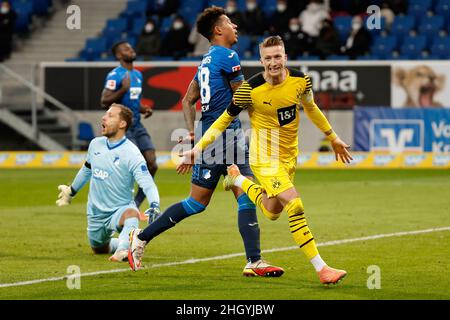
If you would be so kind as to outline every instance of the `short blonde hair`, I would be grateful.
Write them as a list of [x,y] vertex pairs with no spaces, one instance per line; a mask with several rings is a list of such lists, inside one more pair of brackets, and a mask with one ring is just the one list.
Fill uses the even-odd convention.
[[285,49],[284,42],[281,37],[277,35],[278,36],[272,36],[265,38],[259,45],[259,49],[261,54],[262,49],[265,48],[276,46],[281,46]]

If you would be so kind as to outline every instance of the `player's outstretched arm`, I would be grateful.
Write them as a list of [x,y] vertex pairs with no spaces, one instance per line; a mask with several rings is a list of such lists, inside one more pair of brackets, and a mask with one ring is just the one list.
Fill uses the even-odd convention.
[[91,168],[90,163],[86,162],[79,171],[71,185],[67,186],[68,185],[59,185],[58,188],[60,192],[57,199],[56,203],[58,206],[62,206],[69,205],[72,199],[78,191],[82,189],[84,185],[88,182],[91,177]]
[[338,137],[335,138],[335,139],[331,141],[331,145],[335,153],[335,157],[336,161],[339,161],[339,159],[344,163],[350,163],[351,160],[354,160],[348,150],[351,147],[342,140]]

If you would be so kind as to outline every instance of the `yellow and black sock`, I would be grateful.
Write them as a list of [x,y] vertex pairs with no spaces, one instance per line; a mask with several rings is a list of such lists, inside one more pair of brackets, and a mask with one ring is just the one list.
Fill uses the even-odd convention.
[[302,202],[300,198],[295,198],[288,203],[285,207],[286,212],[287,211],[289,219],[289,227],[292,235],[295,241],[299,246],[309,260],[310,260],[318,254],[317,247],[315,243],[314,238],[307,224],[307,223]]

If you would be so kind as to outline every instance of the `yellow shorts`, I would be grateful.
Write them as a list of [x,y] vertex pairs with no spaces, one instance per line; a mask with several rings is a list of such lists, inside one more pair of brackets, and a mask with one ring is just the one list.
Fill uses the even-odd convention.
[[258,180],[260,184],[265,190],[269,198],[274,197],[283,192],[293,187],[294,187],[294,180],[296,168],[296,159],[288,163],[277,163],[261,165],[262,164],[251,164],[251,168],[255,176]]

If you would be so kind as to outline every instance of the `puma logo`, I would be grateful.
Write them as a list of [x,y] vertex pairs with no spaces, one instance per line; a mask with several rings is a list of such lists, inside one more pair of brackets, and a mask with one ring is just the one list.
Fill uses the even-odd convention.
[[270,102],[263,101],[263,105],[267,105],[265,104],[272,106],[271,103],[272,100],[268,101]]

